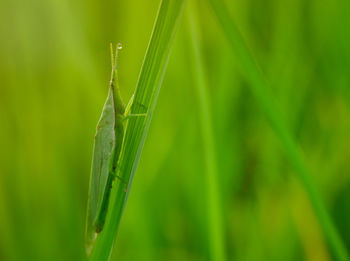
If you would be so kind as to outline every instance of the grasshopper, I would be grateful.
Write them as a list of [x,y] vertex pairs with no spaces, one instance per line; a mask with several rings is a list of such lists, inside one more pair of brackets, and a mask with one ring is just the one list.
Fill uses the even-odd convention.
[[97,125],[94,144],[92,165],[90,177],[89,196],[88,200],[86,226],[86,234],[85,243],[87,255],[91,254],[97,235],[102,231],[106,218],[112,185],[113,181],[118,178],[127,186],[126,182],[121,179],[117,174],[117,170],[118,162],[124,138],[126,121],[129,117],[138,116],[146,116],[146,114],[129,114],[134,98],[134,94],[131,98],[127,106],[125,107],[121,97],[118,81],[117,66],[118,51],[122,48],[121,44],[117,44],[115,54],[113,50],[113,45],[110,44],[112,69],[108,95],[106,100],[99,120]]

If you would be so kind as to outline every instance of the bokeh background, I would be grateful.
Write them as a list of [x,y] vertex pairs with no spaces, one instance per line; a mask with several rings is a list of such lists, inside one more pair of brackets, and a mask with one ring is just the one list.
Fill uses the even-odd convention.
[[[106,96],[110,73],[109,42],[121,42],[123,46],[119,61],[122,95],[126,101],[134,90],[159,3],[155,0],[102,1],[90,0],[0,0],[0,260],[86,260],[84,249],[84,227],[94,132]],[[350,250],[350,33],[350,2],[346,0],[235,0],[226,1],[234,18],[272,87],[278,105],[303,151],[305,161],[346,246]],[[215,152],[218,168],[226,251],[229,260],[333,260],[306,195],[283,152],[281,145],[251,93],[235,59],[206,1],[201,1],[199,12],[202,36],[201,41],[214,118]],[[175,40],[158,102],[122,221],[111,260],[210,260],[203,148],[200,132],[198,105],[190,59],[190,36],[186,9]]]

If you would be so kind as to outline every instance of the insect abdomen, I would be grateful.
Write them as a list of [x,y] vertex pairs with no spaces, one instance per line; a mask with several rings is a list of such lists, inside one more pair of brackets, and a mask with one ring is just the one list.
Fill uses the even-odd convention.
[[124,136],[124,127],[121,116],[118,120],[118,116],[117,115],[115,127],[116,142],[113,154],[112,166],[111,166],[106,185],[105,193],[104,194],[99,215],[97,217],[95,224],[95,229],[98,234],[102,231],[105,221],[108,210],[109,203],[110,199],[110,195],[112,187],[113,182],[117,174],[116,172],[122,145]]

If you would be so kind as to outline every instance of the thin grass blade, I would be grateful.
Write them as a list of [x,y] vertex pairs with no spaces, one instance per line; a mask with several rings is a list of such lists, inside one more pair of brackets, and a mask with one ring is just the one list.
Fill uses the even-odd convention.
[[107,214],[106,222],[104,228],[98,237],[90,260],[109,260],[114,242],[125,206],[132,182],[133,177],[137,167],[139,159],[149,127],[166,67],[178,23],[184,6],[185,0],[162,0],[150,41],[140,73],[135,93],[134,100],[130,113],[135,115],[137,114],[141,115],[146,114],[146,117],[131,117],[128,121],[124,140],[118,164],[118,178],[114,181],[111,193],[111,197],[110,208]]
[[275,101],[270,87],[265,79],[263,74],[260,68],[256,62],[252,54],[246,45],[244,40],[229,13],[227,8],[222,0],[209,0],[212,8],[222,29],[230,44],[238,60],[247,79],[250,83],[250,87],[257,100],[262,108],[272,127],[279,138],[284,148],[286,154],[298,175],[300,181],[307,193],[315,213],[318,219],[329,247],[336,259],[340,261],[350,261],[349,256],[344,244],[338,233],[322,200],[320,195],[313,182],[310,174],[303,160],[302,153],[288,128],[278,107]]
[[198,103],[198,110],[203,148],[205,172],[206,195],[207,207],[208,229],[208,239],[209,243],[211,260],[215,260],[222,261],[227,260],[226,255],[223,227],[222,203],[218,179],[218,173],[217,168],[215,143],[213,129],[213,122],[211,112],[211,103],[206,76],[205,77],[204,62],[200,42],[200,31],[197,14],[197,7],[194,0],[193,0],[189,6],[190,8],[188,14],[189,28],[190,34],[189,38],[191,42],[191,57],[192,65],[191,65],[194,77],[195,87]]

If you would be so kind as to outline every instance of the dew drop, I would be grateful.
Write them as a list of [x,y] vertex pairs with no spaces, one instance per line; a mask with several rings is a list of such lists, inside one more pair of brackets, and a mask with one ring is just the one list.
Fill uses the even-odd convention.
[[120,50],[123,48],[122,44],[121,43],[117,43],[117,49]]

